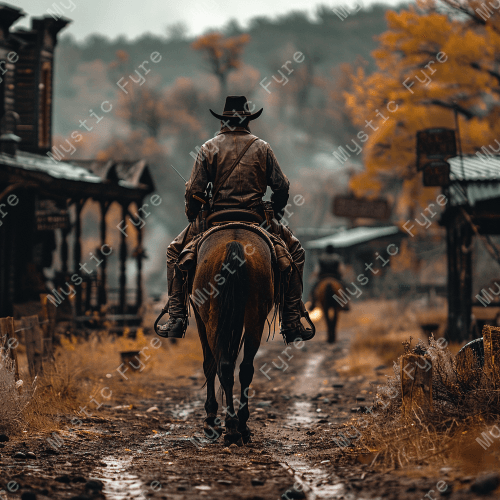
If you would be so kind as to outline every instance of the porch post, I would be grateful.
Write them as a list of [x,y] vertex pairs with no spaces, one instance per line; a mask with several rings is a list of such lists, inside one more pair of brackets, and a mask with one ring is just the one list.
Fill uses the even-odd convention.
[[[102,258],[103,261],[100,266],[100,285],[98,293],[98,302],[99,308],[107,303],[106,281],[107,281],[107,257],[102,255],[98,258]],[[100,201],[100,232],[101,250],[106,243],[106,216],[110,203],[105,201]]]
[[144,257],[144,251],[142,245],[142,239],[143,235],[141,227],[138,227],[137,244],[137,253],[136,257],[137,267],[137,284],[136,307],[138,311],[142,303],[143,299],[142,278],[142,261]]
[[[81,262],[81,213],[86,200],[76,200],[74,205],[75,207],[74,239],[73,256],[73,272],[81,276],[80,264]],[[75,301],[75,312],[76,316],[81,315],[82,305],[82,289],[76,294]]]
[[[121,235],[120,248],[119,254],[120,262],[119,292],[119,309],[121,314],[125,314],[126,310],[126,270],[127,248],[126,240],[127,236],[124,231],[120,231]],[[128,206],[122,202],[122,220],[126,220],[126,218],[128,211]]]

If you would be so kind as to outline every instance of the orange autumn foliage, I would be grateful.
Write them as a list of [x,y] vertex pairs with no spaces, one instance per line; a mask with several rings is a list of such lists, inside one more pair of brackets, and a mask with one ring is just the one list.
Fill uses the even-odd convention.
[[[462,146],[465,153],[474,153],[499,138],[495,128],[500,112],[500,73],[497,68],[500,50],[500,12],[496,11],[488,18],[477,13],[482,3],[474,0],[447,0],[447,5],[453,8],[444,13],[439,10],[440,5],[431,0],[419,1],[419,8],[412,6],[399,13],[390,10],[387,15],[388,30],[378,38],[379,46],[372,54],[379,69],[369,76],[363,67],[350,68],[350,85],[344,93],[345,102],[353,123],[366,132],[368,137],[362,145],[365,171],[351,179],[351,188],[359,195],[389,194],[396,200],[397,214],[401,220],[427,206],[436,197],[437,189],[423,187],[421,176],[416,169],[416,134],[418,130],[434,127],[455,128],[453,109],[455,105],[459,115]],[[365,120],[372,120],[378,130],[367,129]]]

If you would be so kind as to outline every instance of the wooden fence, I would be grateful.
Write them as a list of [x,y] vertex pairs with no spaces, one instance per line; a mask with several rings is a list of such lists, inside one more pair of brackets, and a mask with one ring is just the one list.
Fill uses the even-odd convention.
[[48,305],[47,295],[41,295],[41,300],[42,310],[40,314],[24,317],[19,320],[15,320],[11,317],[4,318],[0,318],[0,351],[2,355],[11,359],[14,363],[15,377],[16,381],[19,380],[18,352],[17,347],[20,343],[25,345],[29,373],[32,380],[43,373],[44,367],[53,361],[54,357],[53,351],[54,345],[55,317],[55,308]]

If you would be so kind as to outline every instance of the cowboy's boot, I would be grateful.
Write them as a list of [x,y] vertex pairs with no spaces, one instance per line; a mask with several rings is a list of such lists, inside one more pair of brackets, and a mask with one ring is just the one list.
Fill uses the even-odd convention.
[[158,336],[169,338],[183,338],[187,327],[187,312],[184,303],[184,275],[180,270],[167,267],[167,278],[169,294],[168,308],[169,320],[163,325],[158,326]]
[[[307,312],[302,301],[302,284],[301,277],[298,270],[293,265],[288,287],[285,293],[283,315],[281,329],[280,333],[284,336],[285,342],[288,344],[298,339],[309,340],[313,338],[315,334],[315,330],[314,326],[310,320]],[[304,315],[313,329],[307,329],[301,324],[301,319]]]

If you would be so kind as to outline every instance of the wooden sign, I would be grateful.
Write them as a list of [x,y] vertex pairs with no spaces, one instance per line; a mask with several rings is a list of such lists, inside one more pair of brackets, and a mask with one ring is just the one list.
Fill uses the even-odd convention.
[[45,213],[38,211],[36,213],[36,227],[37,231],[49,231],[57,229],[69,229],[70,226],[69,215],[66,211],[60,211],[60,213]]
[[46,199],[36,199],[36,206],[35,214],[36,220],[36,229],[39,231],[51,231],[57,229],[70,229],[70,224],[69,215],[67,209],[62,206],[58,206],[54,200]]
[[444,186],[448,186],[450,183],[450,166],[448,162],[444,161],[434,161],[436,162],[431,162],[425,165],[423,171],[423,185],[427,187]]
[[358,198],[350,196],[335,196],[333,203],[333,214],[340,217],[357,218],[372,218],[382,220],[386,220],[390,218],[391,212],[388,202],[384,199],[378,199],[370,200],[363,198]]
[[424,130],[417,131],[417,171],[422,170],[426,164],[433,160],[444,160],[456,156],[456,145],[455,130],[444,128],[433,128]]

